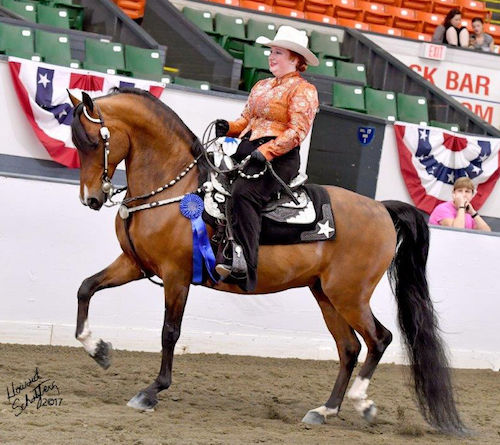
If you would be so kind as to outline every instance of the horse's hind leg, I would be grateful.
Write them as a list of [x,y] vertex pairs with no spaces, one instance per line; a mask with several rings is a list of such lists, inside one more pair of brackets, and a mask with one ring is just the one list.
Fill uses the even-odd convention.
[[352,328],[337,311],[328,298],[323,292],[319,283],[310,289],[312,291],[321,309],[325,321],[329,330],[335,339],[337,346],[340,362],[340,369],[334,387],[328,400],[324,405],[310,411],[303,417],[302,421],[306,423],[325,423],[328,416],[332,416],[338,413],[354,368],[356,365],[361,346]]
[[373,401],[368,399],[367,395],[367,391],[370,380],[384,352],[392,340],[392,335],[374,316],[370,309],[369,302],[373,289],[370,292],[357,297],[353,297],[341,303],[337,301],[337,308],[348,323],[363,337],[368,349],[366,359],[358,375],[355,379],[347,395],[350,400],[352,400],[355,408],[367,421],[371,421],[375,418],[377,410]]
[[111,344],[103,341],[102,339],[96,340],[92,337],[88,322],[88,312],[91,297],[98,291],[107,288],[118,286],[143,277],[141,270],[134,261],[124,254],[121,254],[110,266],[83,281],[78,291],[78,308],[76,332],[75,336],[83,345],[85,349],[94,360],[106,370],[110,365]]

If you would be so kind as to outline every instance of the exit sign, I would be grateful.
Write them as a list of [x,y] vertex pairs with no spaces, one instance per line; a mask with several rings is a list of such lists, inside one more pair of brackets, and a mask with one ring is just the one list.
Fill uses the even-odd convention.
[[443,45],[439,45],[425,42],[421,44],[420,57],[425,58],[437,60],[444,60],[446,55],[446,51],[447,47]]

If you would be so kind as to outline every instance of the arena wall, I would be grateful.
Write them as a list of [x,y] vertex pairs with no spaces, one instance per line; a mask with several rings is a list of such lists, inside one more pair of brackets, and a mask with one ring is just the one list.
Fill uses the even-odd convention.
[[[76,315],[76,293],[81,281],[109,264],[120,252],[114,233],[115,209],[104,209],[98,213],[81,206],[78,197],[76,170],[72,178],[36,181],[5,174],[0,175],[0,197],[4,210],[0,219],[0,279],[2,284],[0,303],[0,342],[30,343],[78,346],[74,334]],[[337,358],[335,346],[324,324],[318,307],[307,289],[297,289],[277,294],[260,296],[238,296],[192,286],[177,352],[214,352],[266,356],[328,359]],[[499,269],[500,236],[433,228],[429,264],[430,283],[445,338],[450,348],[454,366],[500,369],[500,347],[497,341],[500,285],[494,271]],[[92,299],[90,322],[95,335],[112,342],[116,348],[159,351],[163,309],[162,290],[145,280],[119,288],[102,291]],[[0,123],[3,139],[0,151],[0,172],[8,156],[26,160],[48,160],[48,155],[33,134],[20,109],[11,86],[6,64],[0,61]],[[164,98],[197,134],[201,135],[206,123],[217,117],[237,115],[243,104],[243,98],[230,95],[203,95],[176,89],[166,89]],[[373,301],[373,313],[396,335],[384,358],[386,362],[404,362],[397,329],[395,303],[385,278],[376,289]],[[381,175],[393,178],[399,174],[399,167],[392,165],[394,158],[385,142],[382,152]],[[399,198],[398,189],[385,187],[384,198]],[[303,154],[307,156],[308,143]],[[302,165],[308,165],[304,157]]]

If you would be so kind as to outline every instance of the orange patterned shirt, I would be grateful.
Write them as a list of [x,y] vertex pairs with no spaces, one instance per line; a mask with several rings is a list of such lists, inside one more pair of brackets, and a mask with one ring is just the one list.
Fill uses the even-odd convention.
[[319,105],[317,91],[315,87],[302,78],[298,72],[292,72],[280,78],[272,78],[264,79],[256,83],[252,89],[240,118],[229,123],[228,136],[241,137],[251,130],[250,141],[266,136],[277,136],[277,138],[262,145],[258,148],[268,160],[284,154],[300,144],[306,137],[311,127]]

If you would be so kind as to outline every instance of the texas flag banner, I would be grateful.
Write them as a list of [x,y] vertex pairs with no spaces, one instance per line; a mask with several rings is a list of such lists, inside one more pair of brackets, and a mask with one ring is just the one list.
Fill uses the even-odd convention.
[[47,64],[19,58],[9,57],[9,65],[14,87],[23,110],[36,135],[53,160],[69,168],[79,168],[79,161],[77,151],[72,141],[70,127],[73,117],[73,108],[66,89],[70,90],[74,96],[81,98],[81,92],[85,90],[92,98],[106,95],[114,87],[135,87],[149,91],[156,97],[160,97],[164,88],[162,83],[77,69]]
[[500,139],[460,134],[433,127],[424,127],[412,124],[395,124],[394,126],[402,174],[410,195],[418,208],[430,214],[438,204],[452,199],[453,184],[457,178],[464,176],[469,177],[476,186],[477,192],[472,201],[474,208],[479,209],[489,196],[498,179],[500,172]]

